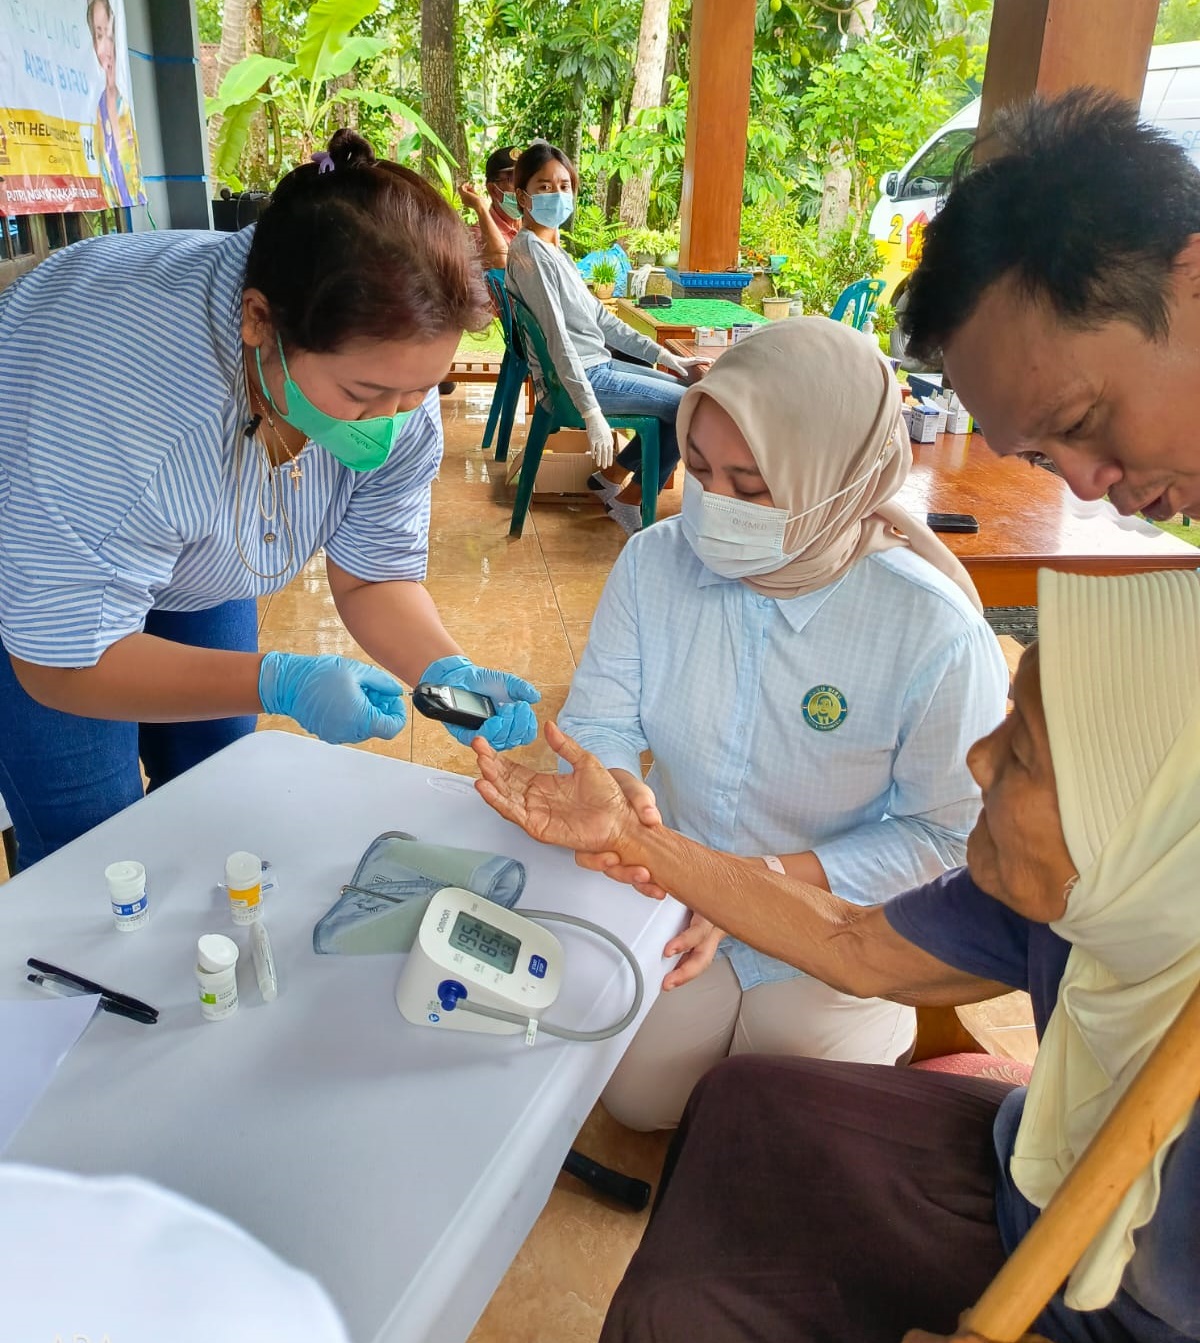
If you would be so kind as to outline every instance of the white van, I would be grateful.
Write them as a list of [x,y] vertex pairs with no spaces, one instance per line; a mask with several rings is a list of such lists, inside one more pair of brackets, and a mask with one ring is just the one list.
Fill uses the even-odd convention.
[[[900,170],[886,174],[882,183],[883,193],[872,214],[868,230],[884,257],[885,302],[901,305],[908,277],[919,261],[924,228],[940,207],[942,191],[948,186],[958,157],[974,142],[981,102],[977,98],[942,126]],[[1157,46],[1151,52],[1141,105],[1142,119],[1166,131],[1186,149],[1200,168],[1200,41]],[[903,352],[899,332],[892,333],[893,354],[899,357]]]

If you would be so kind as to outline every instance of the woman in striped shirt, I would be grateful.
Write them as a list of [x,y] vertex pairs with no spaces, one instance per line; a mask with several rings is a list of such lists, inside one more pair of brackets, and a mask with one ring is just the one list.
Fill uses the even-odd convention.
[[[487,322],[486,296],[468,234],[452,209],[413,172],[375,158],[362,138],[339,130],[326,152],[284,177],[256,228],[233,234],[170,232],[98,238],[62,251],[0,295],[0,639],[0,791],[14,819],[22,867],[52,851],[142,795],[139,754],[153,788],[250,730],[259,711],[284,714],[331,743],[394,737],[405,719],[400,682],[436,681],[483,693],[498,704],[482,732],[502,749],[534,738],[536,689],[514,676],[475,666],[447,632],[425,587],[431,483],[443,451],[436,389],[464,331]],[[322,547],[332,596],[348,632],[379,666],[340,657],[257,651],[256,597],[283,588]]]

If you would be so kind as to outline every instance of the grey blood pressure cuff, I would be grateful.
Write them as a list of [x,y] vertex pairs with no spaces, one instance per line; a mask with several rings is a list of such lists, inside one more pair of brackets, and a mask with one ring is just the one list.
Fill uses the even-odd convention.
[[427,843],[402,832],[385,832],[374,839],[363,855],[349,883],[342,887],[339,898],[312,930],[314,951],[323,954],[366,954],[410,951],[431,896],[445,887],[460,887],[510,909],[518,901],[525,883],[525,869],[519,861],[501,855]]

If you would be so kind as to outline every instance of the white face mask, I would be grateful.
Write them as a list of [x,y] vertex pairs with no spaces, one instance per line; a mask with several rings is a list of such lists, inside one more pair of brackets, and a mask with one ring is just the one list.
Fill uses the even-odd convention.
[[878,461],[868,471],[828,498],[793,516],[787,510],[707,492],[690,472],[685,475],[681,513],[684,536],[702,563],[717,575],[735,580],[774,572],[809,550],[827,533],[837,528],[854,505],[851,500],[814,535],[808,538],[800,551],[784,551],[784,533],[789,523],[799,521],[857,489],[880,469]]
[[729,579],[741,579],[776,571],[796,557],[783,550],[785,528],[791,519],[785,509],[735,499],[706,491],[692,474],[686,473],[684,482],[681,514],[684,536],[703,565],[716,574]]

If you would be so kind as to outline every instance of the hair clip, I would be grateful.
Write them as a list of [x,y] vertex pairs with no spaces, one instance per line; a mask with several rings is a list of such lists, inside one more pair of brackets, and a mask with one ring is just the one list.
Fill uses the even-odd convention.
[[329,172],[334,172],[336,166],[330,154],[324,151],[319,151],[311,154],[311,161],[319,165],[319,175]]

